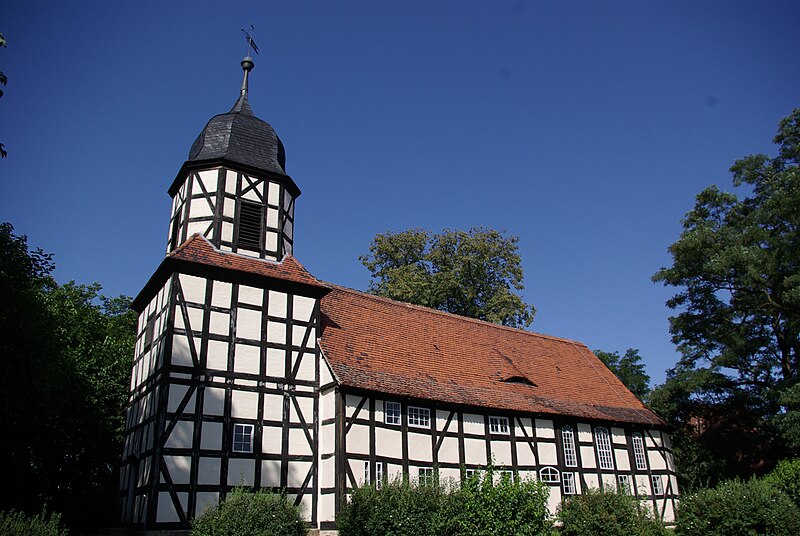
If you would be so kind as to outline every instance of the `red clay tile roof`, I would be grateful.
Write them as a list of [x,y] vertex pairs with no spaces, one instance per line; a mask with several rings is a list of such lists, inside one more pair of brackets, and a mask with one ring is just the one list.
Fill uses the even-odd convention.
[[199,234],[195,234],[180,246],[170,253],[167,257],[220,268],[240,271],[291,282],[326,288],[326,286],[309,273],[292,255],[286,255],[280,262],[254,258],[235,253],[225,252],[215,248],[206,238]]
[[[510,328],[377,297],[334,285],[328,284],[333,290],[321,300],[322,324],[321,347],[338,380],[345,386],[403,396],[505,410],[664,426],[664,422],[640,402],[602,363],[585,345],[577,342]],[[534,385],[503,382],[514,377],[528,378]]]

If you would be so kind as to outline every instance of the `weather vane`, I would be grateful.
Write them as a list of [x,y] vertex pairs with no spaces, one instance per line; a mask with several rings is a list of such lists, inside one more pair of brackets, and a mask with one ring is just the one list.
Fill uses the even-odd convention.
[[[257,54],[259,53],[259,50],[251,35],[252,34],[243,28],[240,28],[244,35],[248,44],[248,50],[247,55],[250,56],[250,52],[251,50]],[[251,23],[250,28],[253,33],[255,29],[254,27]]]

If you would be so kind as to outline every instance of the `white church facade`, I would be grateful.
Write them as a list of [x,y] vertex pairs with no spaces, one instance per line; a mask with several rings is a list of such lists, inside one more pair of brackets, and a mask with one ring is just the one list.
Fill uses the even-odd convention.
[[186,529],[190,520],[238,486],[283,490],[299,505],[311,528],[334,529],[338,506],[352,487],[399,477],[460,479],[491,464],[520,478],[536,478],[550,486],[550,510],[554,513],[562,497],[592,488],[627,489],[667,522],[673,520],[678,491],[667,424],[648,409],[581,343],[509,328],[373,296],[316,279],[293,256],[295,204],[301,192],[286,170],[284,147],[270,125],[254,116],[246,97],[252,60],[245,57],[242,93],[231,111],[210,119],[168,191],[172,199],[167,255],[133,303],[139,318],[120,481],[121,522],[134,529]]

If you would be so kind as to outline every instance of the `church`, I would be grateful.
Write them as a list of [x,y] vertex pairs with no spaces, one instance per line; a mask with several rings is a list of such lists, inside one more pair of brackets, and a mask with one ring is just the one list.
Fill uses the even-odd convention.
[[295,210],[301,189],[286,172],[286,150],[271,125],[255,116],[247,99],[252,60],[247,56],[241,63],[245,75],[234,108],[209,120],[168,190],[172,200],[165,257],[133,302],[138,319],[119,491],[122,524],[137,530],[179,530],[236,486],[282,490],[298,505],[311,528],[333,530],[338,507],[352,488],[368,483],[376,486],[404,475],[414,480],[462,479],[491,465],[518,478],[538,479],[550,488],[549,509],[554,514],[562,498],[592,488],[624,490],[635,495],[665,522],[673,521],[678,492],[668,426],[625,387],[584,344],[385,299],[316,279],[293,255]]

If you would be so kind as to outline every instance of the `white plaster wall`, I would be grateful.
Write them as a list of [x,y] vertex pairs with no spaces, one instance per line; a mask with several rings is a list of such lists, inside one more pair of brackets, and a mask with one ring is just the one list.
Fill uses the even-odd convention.
[[[293,429],[289,429],[289,453],[292,455],[312,455],[313,453],[312,447],[309,443],[304,431],[301,429]],[[313,429],[311,432],[313,439]]]
[[219,485],[220,481],[220,458],[204,457],[200,457],[198,465],[198,484],[203,485]]
[[286,343],[286,324],[274,321],[269,321],[267,325],[267,341],[271,343],[284,344]]
[[402,458],[402,434],[399,427],[396,429],[388,429],[376,428],[376,453],[380,456],[385,456],[393,458]]
[[281,463],[280,460],[262,460],[262,470],[261,485],[265,487],[276,487],[280,486]]
[[271,394],[264,394],[264,408],[263,412],[265,420],[282,421],[283,419],[283,398],[281,395]]
[[597,464],[595,455],[594,448],[590,446],[579,446],[580,452],[581,460],[583,468],[596,468]]
[[166,441],[165,446],[169,448],[173,447],[176,448],[192,448],[192,439],[194,427],[192,421],[178,421]]
[[240,285],[239,289],[238,298],[239,302],[257,306],[261,306],[263,302],[263,291],[262,289],[245,285]]
[[578,432],[578,442],[589,442],[593,441],[591,426],[587,424],[583,423],[579,423],[577,426]]
[[312,462],[298,461],[288,461],[288,474],[287,487],[302,487],[303,482],[312,466]]
[[630,464],[630,458],[627,451],[622,449],[618,448],[614,449],[615,459],[617,469],[623,471],[627,471],[631,469]]
[[517,454],[518,464],[523,466],[527,465],[531,466],[533,465],[537,465],[535,456],[533,451],[528,443],[518,442],[517,445]]
[[223,341],[213,340],[209,340],[206,361],[207,368],[217,370],[224,371],[228,371],[228,343]]
[[545,443],[539,442],[537,445],[537,452],[540,465],[544,466],[555,465],[557,464],[557,458],[556,445],[551,443]]
[[212,310],[210,319],[209,328],[210,333],[226,336],[229,336],[230,326],[230,314],[213,311]]
[[282,427],[264,425],[262,429],[262,452],[269,454],[281,454],[282,446]]
[[647,496],[651,494],[651,489],[650,480],[647,475],[635,475],[635,481],[638,494]]
[[191,458],[187,456],[176,456],[167,455],[163,456],[164,462],[174,484],[188,484],[191,462]]
[[[184,298],[187,302],[204,303],[205,297],[206,279],[194,276],[183,274],[179,274],[179,279]],[[200,329],[200,326],[195,329]]]
[[469,434],[484,435],[485,433],[484,419],[482,415],[463,413],[463,425],[465,434]]
[[231,300],[232,284],[227,282],[213,281],[212,298],[212,305],[230,309],[232,301]]
[[169,492],[159,492],[158,496],[157,513],[157,522],[175,522],[180,520],[172,502]]
[[221,450],[222,444],[222,423],[206,422],[202,423],[200,449]]
[[188,390],[188,387],[186,386],[176,384],[172,384],[169,386],[168,409],[169,412],[175,412],[184,396]]
[[409,428],[408,440],[409,452],[409,458],[414,461],[432,463],[432,446],[430,433],[419,433],[411,431],[414,429]]
[[268,314],[275,317],[286,318],[287,314],[287,294],[270,290],[268,296]]
[[254,483],[255,460],[247,459],[231,458],[228,462],[228,485],[234,486],[243,485],[252,486]]
[[626,442],[625,432],[622,428],[612,427],[610,429],[611,439],[613,444],[625,444]]
[[510,441],[502,441],[491,439],[491,451],[494,463],[500,467],[512,467],[511,446]]
[[224,395],[225,393],[223,389],[212,387],[206,387],[203,402],[203,412],[208,415],[223,415],[224,411]]
[[279,377],[285,377],[285,350],[272,348],[267,348],[267,366],[266,370],[268,376]]
[[667,468],[666,462],[662,453],[658,451],[652,450],[648,450],[647,453],[649,464],[651,470],[662,470]]
[[232,194],[236,194],[237,188],[236,189],[238,175],[236,171],[230,170],[226,170],[225,179],[225,191]]
[[280,199],[280,185],[274,182],[269,182],[267,190],[267,202],[271,205],[278,206]]
[[196,501],[196,514],[200,515],[206,510],[211,508],[215,508],[219,503],[219,494],[216,492],[197,492]]
[[555,438],[555,433],[552,420],[542,419],[535,419],[536,431],[536,438]]
[[363,454],[369,454],[369,429],[367,425],[353,424],[347,434],[346,441],[346,446],[348,453]]
[[464,438],[465,462],[466,465],[478,465],[483,466],[487,465],[485,441],[481,439]]
[[[592,489],[599,489],[600,485],[599,479],[597,475],[589,473],[584,475],[584,479],[586,483],[587,488]],[[579,480],[576,474],[576,486]]]
[[254,374],[258,374],[260,365],[260,348],[256,346],[241,344],[236,344],[235,350],[234,367],[235,372]]
[[446,463],[459,463],[458,439],[454,437],[443,437],[438,454],[438,461]]
[[247,391],[232,390],[231,407],[231,418],[257,419],[258,403],[258,393]]

